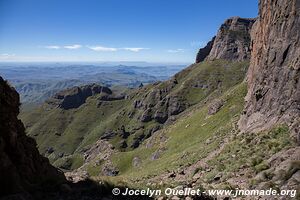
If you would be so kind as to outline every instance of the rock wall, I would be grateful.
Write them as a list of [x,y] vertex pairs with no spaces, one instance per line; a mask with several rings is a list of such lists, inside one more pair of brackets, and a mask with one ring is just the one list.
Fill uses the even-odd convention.
[[134,101],[133,107],[141,111],[141,115],[138,117],[141,122],[148,122],[154,120],[160,124],[164,124],[170,117],[178,114],[185,110],[188,106],[185,102],[183,96],[174,94],[171,94],[174,88],[178,83],[175,77],[176,75],[173,78],[165,82],[164,81],[164,85],[159,85],[144,94],[141,99]]
[[[87,98],[96,94],[98,94],[103,93],[107,98],[108,100],[108,96],[112,94],[112,91],[107,87],[103,87],[99,85],[95,84],[88,84],[90,85],[78,86],[64,90],[55,94],[53,97],[46,101],[47,104],[52,106],[57,107],[64,109],[68,109],[77,108],[83,104],[84,104]],[[105,98],[105,96],[102,97]]]
[[261,0],[259,6],[259,16],[252,30],[251,36],[252,40],[251,62],[247,77],[248,85],[248,93],[246,97],[246,103],[244,113],[240,120],[239,124],[241,131],[259,131],[270,127],[278,122],[285,122],[294,127],[299,134],[300,94],[300,4],[300,0]]
[[[0,197],[13,194],[20,193],[29,195],[26,191],[34,190],[41,184],[54,184],[61,181],[64,181],[64,175],[55,168],[50,165],[48,160],[40,155],[37,149],[35,140],[27,136],[26,136],[23,124],[17,117],[19,110],[19,105],[20,105],[18,93],[11,87],[0,77]],[[19,196],[11,199],[16,199],[21,198],[21,196]]]
[[205,47],[199,49],[198,54],[197,52],[196,61],[194,62],[198,63],[204,61],[205,59],[209,54],[210,53],[214,43],[215,38],[214,36],[211,40],[211,41],[208,42]]
[[204,60],[209,60],[222,59],[234,61],[242,61],[250,59],[250,33],[252,26],[256,19],[247,18],[233,17],[226,20],[221,26],[217,34],[205,47],[200,49],[197,55],[196,59],[196,63],[200,62]]

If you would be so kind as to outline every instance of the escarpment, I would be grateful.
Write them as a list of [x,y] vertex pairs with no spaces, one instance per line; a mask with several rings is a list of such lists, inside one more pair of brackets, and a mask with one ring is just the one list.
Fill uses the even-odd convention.
[[[255,19],[249,18],[232,17],[226,20],[221,26],[216,36],[209,41],[205,47],[199,49],[196,58],[196,64],[206,60],[209,61],[220,60],[220,59],[228,61],[246,61],[250,59],[250,32]],[[143,122],[147,122],[153,119],[160,123],[164,123],[172,116],[184,111],[189,105],[181,95],[169,95],[173,88],[176,88],[178,83],[176,77],[180,77],[181,71],[172,79],[164,84],[161,84],[165,86],[158,89],[153,90],[145,96],[144,100],[135,102],[135,108],[143,108],[144,112],[140,118]],[[197,87],[199,85],[208,89],[211,85],[199,78],[190,87]],[[203,81],[203,84],[199,83]]]
[[242,61],[250,59],[250,33],[252,26],[256,19],[248,18],[233,17],[226,20],[221,26],[216,36],[212,38],[212,39],[205,47],[200,49],[197,55],[196,59],[196,63],[206,60],[212,60],[221,59],[235,61]]
[[168,81],[153,88],[143,95],[141,99],[134,100],[134,108],[140,111],[141,114],[138,117],[141,122],[148,122],[152,120],[162,124],[166,122],[170,117],[178,114],[185,110],[187,106],[187,102],[185,100],[183,96],[176,94],[172,94],[173,90],[177,85],[178,83],[175,77],[174,79]]
[[229,60],[242,61],[250,58],[250,31],[255,20],[256,19],[251,19],[236,17],[232,17],[234,18],[227,19],[221,26],[214,41],[214,44],[206,60],[223,59]]
[[64,90],[55,94],[53,97],[46,101],[48,103],[47,104],[64,109],[68,109],[77,108],[83,104],[84,104],[87,98],[96,94],[100,94],[100,93],[104,94],[103,99],[109,99],[109,95],[111,95],[112,91],[107,87],[103,87],[99,85],[95,84],[91,84],[89,85],[82,86],[78,86],[68,89]]
[[206,45],[205,47],[199,49],[199,50],[196,57],[196,63],[198,63],[204,61],[206,57],[210,54],[212,48],[216,37],[214,36]]
[[19,193],[20,195],[14,198],[21,198],[22,195],[31,196],[26,192],[30,190],[35,190],[42,184],[55,184],[64,180],[64,175],[55,168],[49,164],[49,162],[47,158],[41,156],[38,151],[35,140],[25,135],[25,129],[22,122],[16,117],[19,113],[19,104],[20,106],[19,96],[15,89],[11,87],[0,76],[0,161],[0,197],[3,196]]
[[[275,1],[261,0],[259,7],[259,17],[256,22],[251,33],[252,37],[252,41],[251,62],[247,77],[248,81],[248,93],[246,97],[246,104],[243,115],[240,120],[240,129],[243,131],[259,131],[270,127],[277,122],[285,122],[295,127],[299,127],[300,104],[300,21],[300,2],[297,0],[289,0]],[[299,130],[295,131],[299,134]]]

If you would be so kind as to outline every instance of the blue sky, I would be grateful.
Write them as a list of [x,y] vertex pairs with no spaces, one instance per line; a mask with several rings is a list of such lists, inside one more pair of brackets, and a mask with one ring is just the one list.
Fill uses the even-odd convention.
[[194,61],[197,50],[213,37],[224,20],[232,16],[251,17],[256,17],[258,12],[258,0],[252,0],[134,0],[0,0],[0,61],[131,61],[164,62],[178,62],[190,63]]

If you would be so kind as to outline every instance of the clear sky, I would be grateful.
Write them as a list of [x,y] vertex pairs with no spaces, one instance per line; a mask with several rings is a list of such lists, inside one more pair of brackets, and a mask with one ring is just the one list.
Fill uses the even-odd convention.
[[258,0],[252,0],[0,0],[0,61],[136,61],[159,62],[193,62],[198,48],[204,45],[216,34],[217,30],[224,20],[232,16],[251,17],[256,17],[258,12]]

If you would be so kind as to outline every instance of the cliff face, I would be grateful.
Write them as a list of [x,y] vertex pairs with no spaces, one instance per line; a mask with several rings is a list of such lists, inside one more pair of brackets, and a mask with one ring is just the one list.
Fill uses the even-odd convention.
[[214,37],[210,40],[212,41],[209,41],[205,47],[199,49],[199,50],[196,57],[196,63],[198,63],[204,61],[205,59],[209,54],[210,53],[214,43],[215,37]]
[[112,94],[112,92],[109,88],[100,86],[101,85],[93,84],[89,84],[91,85],[87,85],[79,87],[78,86],[68,89],[67,89],[55,94],[55,95],[46,102],[50,105],[51,105],[64,109],[68,109],[77,108],[83,104],[84,104],[87,98],[96,94],[98,94],[102,93],[107,96]]
[[252,42],[251,62],[248,74],[248,93],[246,99],[246,104],[244,114],[239,121],[241,131],[257,131],[271,127],[275,122],[286,122],[291,125],[294,124],[297,133],[297,119],[300,114],[300,22],[300,0],[279,0],[273,1],[265,0],[261,0],[259,7],[259,17],[254,26],[251,34]]
[[209,60],[222,59],[234,61],[242,61],[250,59],[250,31],[255,20],[255,19],[242,18],[238,17],[234,17],[226,20],[221,26],[218,32],[216,37],[213,38],[205,47],[200,49],[197,55],[196,63],[200,62],[204,60]]
[[64,176],[49,164],[49,160],[41,156],[38,151],[34,139],[27,137],[25,131],[23,124],[17,117],[19,110],[19,94],[12,88],[0,77],[0,161],[0,196],[17,193],[27,193],[24,191],[33,190],[40,184],[49,183],[49,182],[53,183],[64,180]]

